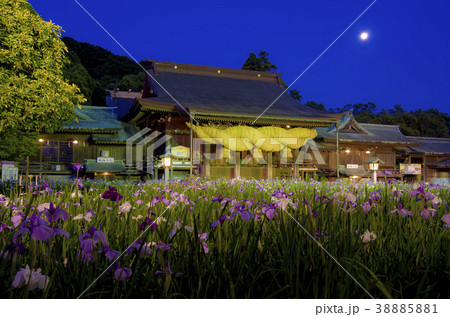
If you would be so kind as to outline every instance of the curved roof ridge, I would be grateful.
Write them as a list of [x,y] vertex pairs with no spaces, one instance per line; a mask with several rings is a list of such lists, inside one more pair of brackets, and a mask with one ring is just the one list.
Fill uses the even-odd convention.
[[154,63],[155,72],[164,71],[174,72],[179,73],[183,73],[183,71],[187,71],[197,73],[200,75],[207,73],[210,73],[219,76],[223,73],[236,74],[242,74],[251,75],[255,77],[255,79],[262,78],[268,78],[275,79],[284,73],[250,70],[233,68],[217,66],[210,66],[194,64],[172,62],[151,60],[152,59],[146,59],[146,61]]
[[450,142],[450,138],[445,138],[433,137],[429,137],[413,136],[408,136],[406,137],[414,139],[429,140],[442,141],[446,141]]
[[384,124],[370,123],[358,123],[361,125],[379,126],[388,127],[395,127],[399,128],[401,126],[399,125]]

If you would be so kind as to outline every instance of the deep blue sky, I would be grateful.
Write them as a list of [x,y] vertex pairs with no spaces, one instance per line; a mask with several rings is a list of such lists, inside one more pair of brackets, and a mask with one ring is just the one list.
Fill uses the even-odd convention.
[[[138,61],[147,58],[158,60],[235,68],[241,68],[249,53],[264,50],[269,52],[270,61],[278,66],[283,78],[289,85],[373,0],[333,0],[281,1],[254,0],[168,1],[134,0],[127,1],[105,0],[78,0]],[[450,113],[450,0],[379,0],[291,87],[301,90],[305,101],[310,100],[323,103],[328,107],[342,106],[349,103],[374,102],[380,110],[400,103],[406,110],[425,109],[435,107],[444,112]],[[29,0],[41,17],[62,26],[66,35],[78,40],[101,46],[116,54],[127,55],[73,0]],[[366,30],[369,34],[368,41],[360,41],[359,34]]]

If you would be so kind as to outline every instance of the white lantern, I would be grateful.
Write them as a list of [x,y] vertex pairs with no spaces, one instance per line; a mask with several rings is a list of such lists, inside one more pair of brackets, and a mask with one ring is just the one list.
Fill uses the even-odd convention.
[[170,156],[165,156],[167,157],[162,157],[162,167],[167,168],[171,168],[172,164],[172,157]]

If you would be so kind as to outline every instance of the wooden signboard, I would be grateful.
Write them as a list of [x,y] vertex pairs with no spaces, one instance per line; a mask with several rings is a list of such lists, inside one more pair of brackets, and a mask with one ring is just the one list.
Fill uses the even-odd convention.
[[400,166],[400,172],[405,175],[420,175],[421,173],[421,164],[407,164],[401,163]]
[[114,158],[112,157],[97,157],[97,163],[114,163]]
[[182,146],[171,147],[171,153],[173,157],[178,158],[190,158],[190,150],[188,147]]

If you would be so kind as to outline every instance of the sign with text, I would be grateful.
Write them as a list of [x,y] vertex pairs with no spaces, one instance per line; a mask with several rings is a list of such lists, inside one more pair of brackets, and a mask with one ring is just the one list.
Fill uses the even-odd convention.
[[409,175],[420,175],[421,173],[421,164],[407,164],[401,163],[400,166],[400,171],[402,174]]
[[171,147],[171,155],[177,158],[190,158],[190,149],[187,147],[181,146]]
[[97,163],[114,163],[114,158],[112,157],[97,157]]
[[347,164],[346,167],[348,169],[358,169],[359,167],[359,165],[357,164]]
[[18,168],[16,167],[15,166],[13,162],[2,162],[2,181],[13,181],[18,179]]

